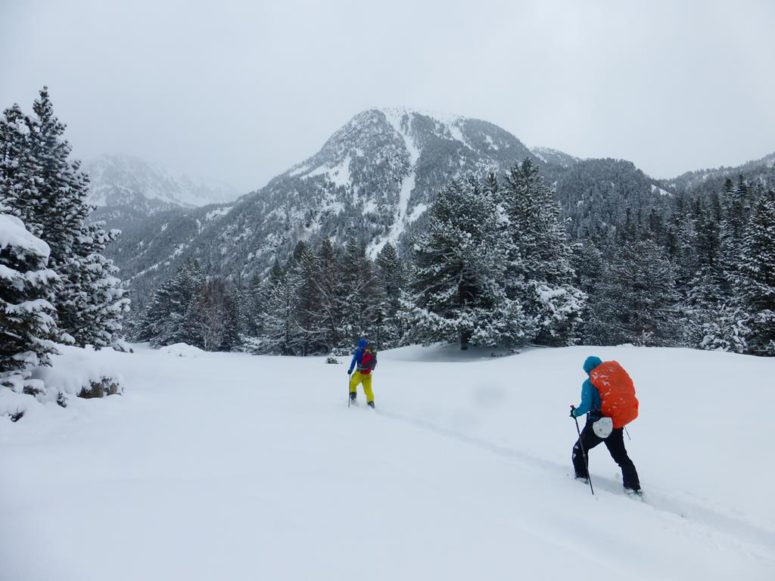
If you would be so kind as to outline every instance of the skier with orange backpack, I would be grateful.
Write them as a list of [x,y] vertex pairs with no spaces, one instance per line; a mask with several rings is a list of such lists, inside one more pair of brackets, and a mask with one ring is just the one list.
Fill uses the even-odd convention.
[[[375,369],[377,362],[377,356],[376,351],[370,343],[365,339],[360,339],[347,372],[349,376],[352,373],[349,383],[349,392],[350,402],[355,402],[357,397],[357,387],[359,383],[362,383],[368,406],[374,409],[374,396],[371,385],[372,383],[372,377],[371,372]],[[354,374],[352,369],[357,368]]]
[[578,407],[571,406],[570,417],[575,419],[588,413],[587,421],[573,449],[572,459],[576,478],[589,482],[588,459],[588,451],[603,442],[614,460],[621,467],[624,487],[628,493],[641,494],[640,483],[636,469],[625,448],[623,436],[624,426],[638,416],[638,402],[632,380],[622,366],[616,361],[603,362],[599,357],[591,356],[585,360],[583,367],[589,378],[582,384],[581,401]]

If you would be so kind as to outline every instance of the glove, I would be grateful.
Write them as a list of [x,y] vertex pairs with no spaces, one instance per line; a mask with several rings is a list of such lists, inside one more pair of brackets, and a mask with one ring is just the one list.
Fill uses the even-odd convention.
[[349,376],[352,372],[353,371],[348,369],[347,372],[347,373]]
[[572,405],[570,406],[570,410],[569,417],[572,418],[576,418],[575,411],[576,407]]

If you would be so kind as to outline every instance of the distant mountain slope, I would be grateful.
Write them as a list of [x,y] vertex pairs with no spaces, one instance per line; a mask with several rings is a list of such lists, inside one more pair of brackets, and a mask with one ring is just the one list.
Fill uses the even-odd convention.
[[[355,235],[367,243],[369,252],[373,257],[388,241],[403,246],[436,194],[454,178],[503,170],[527,157],[546,169],[550,167],[507,131],[485,121],[399,109],[373,109],[358,114],[328,139],[319,152],[270,181],[264,188],[243,197],[229,207],[219,205],[217,219],[204,219],[212,209],[163,208],[164,213],[138,220],[136,215],[121,225],[122,217],[129,218],[126,205],[119,211],[112,206],[98,211],[96,217],[107,216],[111,226],[122,228],[126,233],[108,251],[132,281],[134,288],[151,289],[187,256],[195,256],[215,271],[240,277],[267,268],[276,257],[285,258],[298,240],[314,240],[329,236],[338,242]],[[154,199],[160,203],[179,198],[167,193]]]
[[555,165],[566,168],[571,166],[580,161],[582,161],[578,158],[558,150],[546,147],[533,147],[531,151],[537,157],[546,163]]
[[732,167],[723,167],[712,169],[706,169],[684,173],[678,177],[661,181],[666,187],[678,191],[687,191],[697,189],[712,191],[719,191],[726,179],[737,179],[741,174],[749,181],[759,181],[769,187],[775,187],[775,152],[760,159],[748,162],[740,166]]
[[[191,247],[202,233],[214,223],[220,220],[231,209],[230,205],[183,208],[177,207],[146,216],[134,215],[129,219],[122,208],[98,208],[94,215],[98,219],[104,219],[109,224],[121,226],[122,233],[118,240],[106,249],[106,255],[120,267],[122,279],[129,282],[132,293],[133,309],[136,313],[142,310],[159,281],[165,280],[174,273],[182,257],[189,255]],[[215,270],[210,264],[203,264],[207,271]]]
[[[528,149],[519,139],[496,125],[479,120],[400,109],[371,109],[358,114],[328,139],[318,153],[271,180],[266,186],[231,203],[197,208],[175,204],[183,198],[164,178],[135,181],[159,185],[143,189],[157,197],[132,197],[139,188],[129,186],[110,191],[94,190],[106,200],[139,200],[136,205],[105,206],[94,215],[108,220],[109,226],[123,228],[124,234],[107,252],[117,263],[141,302],[189,256],[199,259],[207,271],[241,278],[267,269],[276,258],[284,260],[299,240],[315,242],[327,236],[337,244],[354,237],[363,241],[372,257],[389,241],[404,251],[415,233],[422,229],[425,211],[450,180],[473,174],[479,178],[489,171],[501,172],[528,158],[538,165],[545,179],[554,187],[572,237],[576,239],[617,228],[625,222],[628,212],[643,219],[652,208],[666,208],[675,193],[692,184],[689,176],[667,182],[652,179],[630,162],[610,159],[583,160],[548,148]],[[766,157],[756,171],[774,172]],[[108,166],[112,171],[129,166],[122,162]],[[142,204],[157,205],[148,213]]]
[[[355,227],[369,241],[372,251],[376,251],[387,241],[396,242],[427,207],[437,192],[452,179],[466,174],[502,169],[527,157],[542,164],[516,137],[491,123],[459,117],[434,115],[403,109],[373,109],[359,114],[334,134],[317,154],[274,179],[255,196],[245,200],[240,209],[240,214],[259,208],[273,214],[266,224],[281,218],[298,228],[299,236],[321,235],[336,236],[344,232],[337,222],[342,222],[349,233]],[[237,218],[234,228],[255,227],[252,215],[249,226]],[[227,241],[230,232],[224,232],[222,240]],[[329,220],[336,215],[341,220]]]
[[658,181],[646,175],[631,162],[622,160],[608,159],[590,159],[577,162],[566,170],[555,182],[555,193],[562,209],[563,217],[569,219],[568,228],[571,238],[580,239],[595,234],[599,234],[626,221],[628,210],[634,220],[640,214],[645,219],[652,208],[664,208],[671,200],[673,192],[662,187]]
[[247,272],[264,269],[276,256],[285,257],[298,239],[318,239],[325,236],[341,241],[355,234],[368,243],[368,250],[373,256],[388,241],[400,245],[437,194],[451,180],[471,173],[480,174],[489,170],[500,171],[527,157],[544,166],[517,138],[495,125],[482,121],[457,117],[433,117],[428,114],[402,109],[374,109],[359,114],[333,135],[317,154],[270,181],[266,187],[242,198],[218,224],[218,228],[206,230],[194,244],[196,255],[228,272]]
[[99,207],[129,206],[150,213],[176,206],[195,207],[211,204],[231,202],[240,195],[237,189],[227,184],[214,180],[175,174],[157,165],[133,156],[123,155],[105,155],[83,164],[91,180],[89,202]]

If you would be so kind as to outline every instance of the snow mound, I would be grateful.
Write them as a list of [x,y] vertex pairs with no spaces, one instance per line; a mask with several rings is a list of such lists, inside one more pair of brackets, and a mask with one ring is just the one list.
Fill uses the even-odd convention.
[[202,356],[205,352],[197,347],[184,343],[178,343],[160,348],[159,351],[164,354],[179,357],[189,357],[196,358]]
[[[284,579],[502,581],[521,578],[596,581],[602,577],[632,580],[772,581],[775,568],[775,503],[771,501],[773,421],[775,359],[681,349],[594,346],[524,349],[519,355],[492,358],[489,352],[432,346],[383,351],[373,381],[377,409],[366,408],[360,387],[356,406],[347,407],[347,377],[341,366],[321,364],[321,357],[273,357],[221,352],[184,360],[142,347],[132,354],[103,351],[83,353],[84,365],[108,362],[127,379],[127,396],[90,402],[79,400],[63,411],[55,405],[36,406],[39,418],[0,422],[0,552],[3,579],[147,581]],[[637,468],[646,495],[637,501],[623,494],[619,469],[602,444],[589,453],[594,492],[574,480],[569,458],[577,432],[566,411],[580,396],[584,359],[591,354],[621,362],[635,381],[641,414],[628,428],[627,449]],[[195,353],[188,345],[174,345],[165,351]]]
[[111,379],[123,386],[122,375],[116,371],[112,350],[102,350],[98,351],[71,346],[57,345],[58,355],[51,356],[51,366],[42,366],[33,370],[31,377],[40,380],[45,384],[46,394],[38,398],[44,401],[56,399],[59,393],[77,396],[83,390],[88,390],[92,383],[99,383],[106,379]]

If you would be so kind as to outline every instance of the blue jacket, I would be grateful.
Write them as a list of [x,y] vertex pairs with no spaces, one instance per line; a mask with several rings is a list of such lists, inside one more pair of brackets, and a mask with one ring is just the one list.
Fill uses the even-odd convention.
[[362,359],[365,348],[368,343],[366,339],[359,339],[358,346],[354,353],[348,372],[348,374],[352,372],[355,367]]
[[[576,418],[590,412],[599,412],[602,404],[600,394],[589,378],[582,383],[581,402],[575,409],[573,414]],[[601,358],[594,356],[590,356],[585,361],[583,367],[585,372],[588,374],[594,369],[602,363]]]

